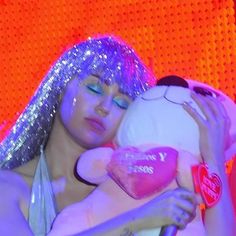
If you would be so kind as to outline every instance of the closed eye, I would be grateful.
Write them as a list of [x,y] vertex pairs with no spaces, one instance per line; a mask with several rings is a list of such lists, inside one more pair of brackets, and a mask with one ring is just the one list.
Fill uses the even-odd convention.
[[103,89],[100,84],[90,83],[86,85],[87,89],[92,92],[97,94],[101,94],[101,96],[104,92]]
[[129,106],[130,102],[126,99],[122,97],[115,97],[114,96],[113,101],[119,108],[126,110]]

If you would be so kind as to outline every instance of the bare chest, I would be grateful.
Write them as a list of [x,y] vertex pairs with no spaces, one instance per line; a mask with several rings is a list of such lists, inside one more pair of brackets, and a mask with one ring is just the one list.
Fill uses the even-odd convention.
[[89,193],[73,189],[67,189],[67,191],[59,193],[55,195],[56,200],[57,210],[58,211],[60,212],[62,210],[66,207],[74,203],[82,201],[88,194]]
[[[79,183],[67,184],[63,183],[63,181],[59,181],[57,180],[52,182],[53,193],[55,198],[57,211],[59,212],[66,207],[74,203],[79,202],[86,198],[93,189],[93,187],[87,186]],[[30,195],[29,195],[22,201],[21,202],[20,206],[23,213],[26,219],[28,218],[28,212],[31,200],[31,195],[32,179],[30,180],[28,179],[27,181],[29,189]]]

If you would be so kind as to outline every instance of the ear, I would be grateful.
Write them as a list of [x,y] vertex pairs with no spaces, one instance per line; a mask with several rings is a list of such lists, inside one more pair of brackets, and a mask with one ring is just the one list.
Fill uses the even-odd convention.
[[85,152],[81,155],[77,163],[77,174],[82,178],[90,183],[95,184],[99,184],[103,182],[107,179],[108,175],[106,169],[107,164],[109,163],[113,152],[113,149],[109,147],[100,147],[98,148],[92,149]]

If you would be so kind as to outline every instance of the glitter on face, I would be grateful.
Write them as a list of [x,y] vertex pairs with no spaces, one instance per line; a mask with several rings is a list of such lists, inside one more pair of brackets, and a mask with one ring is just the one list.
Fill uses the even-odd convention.
[[39,154],[40,144],[46,144],[61,97],[69,81],[76,76],[80,82],[91,74],[99,75],[100,80],[108,85],[116,83],[120,86],[120,91],[127,95],[133,99],[143,92],[148,88],[155,83],[155,78],[133,51],[127,45],[113,37],[105,37],[94,39],[89,38],[88,40],[76,45],[62,55],[51,68],[47,74],[30,102],[13,127],[8,136],[4,139],[0,145],[0,168],[5,169],[11,169],[31,160],[34,156]]
[[71,105],[75,106],[77,101],[77,99],[75,98],[73,98],[73,104]]

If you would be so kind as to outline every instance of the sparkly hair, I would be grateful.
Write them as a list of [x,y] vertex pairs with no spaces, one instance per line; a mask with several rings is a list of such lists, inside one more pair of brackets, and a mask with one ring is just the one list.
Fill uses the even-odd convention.
[[72,78],[77,77],[80,81],[92,74],[99,75],[102,81],[110,85],[117,82],[121,91],[129,96],[133,99],[149,87],[155,83],[155,79],[151,72],[146,67],[133,50],[120,40],[114,37],[109,36],[87,40],[74,46],[63,54],[52,67],[47,74],[29,103],[23,112],[20,116],[10,132],[0,145],[0,168],[5,169],[11,169],[21,165],[30,160],[39,153],[40,145],[45,144],[49,136],[54,118],[60,101],[60,97],[63,93],[67,84]]

